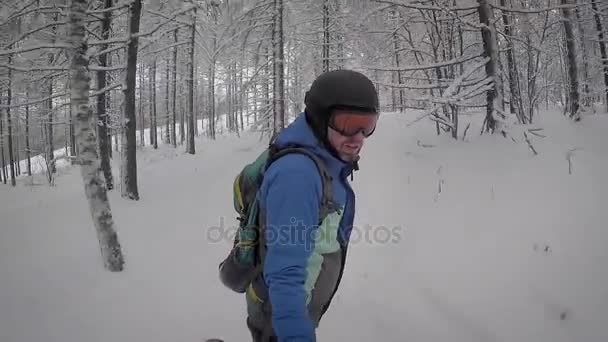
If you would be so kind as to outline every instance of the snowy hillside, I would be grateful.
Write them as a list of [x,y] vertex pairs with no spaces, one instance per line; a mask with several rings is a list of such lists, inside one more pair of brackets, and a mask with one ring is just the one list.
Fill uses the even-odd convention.
[[[341,289],[318,330],[318,341],[441,341],[458,342],[485,341],[550,342],[573,341],[608,341],[608,275],[607,184],[608,164],[608,115],[589,116],[575,124],[557,112],[541,113],[533,126],[543,128],[543,138],[528,134],[538,155],[533,155],[519,127],[511,131],[517,143],[499,136],[479,135],[479,126],[473,123],[464,141],[434,136],[434,125],[424,120],[407,127],[416,113],[383,115],[376,132],[364,148],[360,171],[355,173],[353,186],[357,194],[356,226]],[[104,272],[78,169],[67,166],[61,170],[54,187],[19,184],[16,188],[0,187],[0,342],[135,342],[190,342],[218,336],[229,342],[250,340],[245,324],[244,298],[221,286],[216,267],[230,247],[235,215],[230,191],[235,173],[265,147],[257,134],[245,134],[240,138],[219,135],[216,141],[198,140],[196,156],[162,144],[159,151],[139,153],[140,202],[123,200],[118,190],[109,193],[116,226],[126,259],[126,271],[119,273]],[[482,122],[479,116],[468,118],[463,115],[461,124]]]

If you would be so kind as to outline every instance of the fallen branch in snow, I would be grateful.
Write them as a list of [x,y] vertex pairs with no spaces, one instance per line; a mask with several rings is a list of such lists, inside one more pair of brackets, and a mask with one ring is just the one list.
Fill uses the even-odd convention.
[[537,151],[536,151],[528,137],[527,133],[524,131],[523,133],[526,141],[529,147],[534,154],[534,155],[538,155]]
[[544,138],[547,136],[540,134],[535,132],[537,131],[544,130],[541,128],[537,128],[535,129],[528,129],[528,132],[536,136]]
[[471,124],[469,123],[468,123],[465,129],[463,134],[462,139],[464,142],[468,129],[469,129]]

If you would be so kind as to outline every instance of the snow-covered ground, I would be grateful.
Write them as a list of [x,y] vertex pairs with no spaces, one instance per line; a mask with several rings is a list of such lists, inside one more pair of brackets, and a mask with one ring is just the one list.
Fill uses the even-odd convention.
[[[545,139],[528,134],[538,154],[534,155],[523,139],[521,127],[510,130],[517,143],[499,136],[479,135],[480,116],[462,117],[462,128],[468,120],[473,122],[464,141],[434,136],[434,126],[425,120],[407,127],[417,113],[383,115],[375,135],[368,141],[353,185],[357,193],[356,227],[341,288],[318,331],[318,341],[515,341],[519,342],[608,341],[608,290],[608,228],[608,183],[604,180],[608,170],[608,114],[585,117],[581,123],[572,123],[556,111],[539,114],[535,127],[542,127]],[[245,134],[240,138],[219,135],[216,141],[198,140],[195,156],[162,144],[157,152],[147,148],[139,152],[140,202],[121,199],[119,189],[110,193],[111,203],[127,266],[122,274],[103,271],[97,242],[77,168],[63,167],[53,187],[20,184],[15,188],[0,186],[0,342],[102,342],[184,342],[219,336],[228,342],[250,340],[245,324],[244,298],[222,287],[217,276],[217,266],[230,247],[235,219],[231,195],[233,177],[243,164],[256,156],[265,146],[257,134]],[[119,177],[115,160],[114,176]]]

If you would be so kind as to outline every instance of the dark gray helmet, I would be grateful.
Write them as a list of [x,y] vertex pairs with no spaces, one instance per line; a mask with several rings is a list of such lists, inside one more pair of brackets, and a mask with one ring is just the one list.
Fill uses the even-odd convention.
[[348,109],[364,113],[378,113],[379,109],[379,103],[377,91],[372,81],[364,75],[358,72],[350,70],[335,70],[321,74],[312,84],[305,97],[306,113],[306,117],[309,123],[317,135],[325,142],[326,131],[330,114],[332,109]]

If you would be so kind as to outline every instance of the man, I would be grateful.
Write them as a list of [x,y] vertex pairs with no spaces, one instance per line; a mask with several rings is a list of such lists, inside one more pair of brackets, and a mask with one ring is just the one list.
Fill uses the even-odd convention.
[[265,252],[262,275],[251,284],[246,295],[248,312],[247,323],[254,341],[305,342],[316,341],[315,330],[338,288],[345,264],[347,247],[353,223],[355,207],[355,197],[347,179],[358,166],[359,155],[366,139],[374,132],[378,118],[378,96],[373,83],[361,73],[347,70],[338,70],[322,74],[313,83],[305,98],[306,109],[296,120],[279,134],[274,142],[279,147],[294,144],[307,148],[323,161],[331,177],[331,190],[335,209],[319,223],[319,210],[322,197],[322,178],[313,160],[304,154],[287,154],[271,164],[266,171],[259,193],[262,230]]

